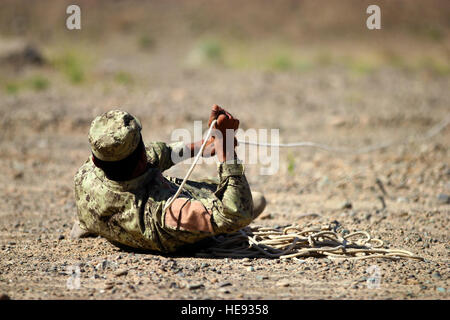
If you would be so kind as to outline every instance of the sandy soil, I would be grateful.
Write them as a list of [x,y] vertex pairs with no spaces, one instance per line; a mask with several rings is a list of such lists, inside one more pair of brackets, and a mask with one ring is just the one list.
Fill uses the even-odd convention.
[[[174,63],[166,49],[154,52],[151,58],[119,51],[104,63],[96,65],[91,72],[99,77],[125,66],[135,74],[137,81],[131,86],[108,83],[97,78],[78,86],[70,86],[47,69],[53,85],[45,91],[25,91],[15,95],[1,93],[0,184],[0,293],[15,299],[449,299],[449,224],[450,204],[449,127],[430,140],[414,139],[450,114],[449,78],[385,68],[366,75],[349,74],[338,68],[326,67],[304,73],[251,71],[223,69],[193,69]],[[70,239],[69,234],[76,212],[73,191],[73,175],[89,154],[87,134],[91,120],[102,112],[118,106],[138,116],[144,125],[144,141],[160,140],[169,141],[172,130],[183,127],[193,130],[193,120],[207,120],[210,106],[215,103],[223,106],[240,119],[242,128],[279,128],[282,142],[310,140],[336,146],[355,147],[400,140],[410,143],[362,155],[335,154],[309,148],[280,150],[280,169],[275,176],[259,176],[259,165],[248,165],[247,175],[253,189],[264,192],[269,203],[264,215],[252,224],[267,226],[322,224],[337,220],[348,230],[365,230],[386,241],[387,247],[407,249],[424,257],[425,261],[405,260],[393,261],[381,259],[351,262],[338,262],[322,258],[307,258],[305,262],[264,259],[198,258],[192,255],[166,256],[122,251],[101,238]],[[366,269],[373,265],[380,269],[380,288],[368,289]],[[193,178],[200,178],[215,174],[215,165],[200,165]],[[80,289],[70,289],[70,271],[80,269]],[[182,177],[189,167],[182,163],[166,173]],[[301,217],[307,213],[318,213],[317,217]],[[383,184],[386,194],[381,191],[377,179]],[[380,196],[385,200],[386,208],[381,205]]]

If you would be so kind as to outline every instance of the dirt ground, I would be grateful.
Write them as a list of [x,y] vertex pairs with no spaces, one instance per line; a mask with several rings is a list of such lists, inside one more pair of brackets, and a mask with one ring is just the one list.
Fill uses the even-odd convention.
[[[166,44],[149,53],[130,49],[125,40],[114,39],[104,44],[97,54],[106,58],[89,66],[90,78],[80,85],[68,84],[63,75],[49,67],[30,67],[20,73],[24,77],[38,70],[52,81],[46,90],[24,90],[14,94],[1,91],[0,99],[0,294],[17,299],[449,299],[449,262],[450,176],[449,125],[431,139],[419,139],[450,114],[450,76],[416,72],[386,66],[369,73],[354,73],[332,65],[325,65],[305,72],[227,68],[219,65],[197,68],[178,62],[185,56],[184,47],[176,43]],[[137,116],[142,121],[144,141],[170,141],[172,130],[179,128],[193,129],[193,120],[202,120],[205,126],[212,103],[223,106],[239,119],[243,129],[256,128],[280,129],[280,142],[311,141],[352,148],[395,141],[406,142],[389,148],[359,155],[332,153],[312,148],[280,149],[280,166],[277,174],[265,176],[259,174],[260,164],[247,165],[247,177],[253,190],[262,191],[268,202],[265,212],[251,225],[280,226],[296,223],[302,226],[327,224],[337,219],[347,230],[364,230],[385,241],[386,247],[406,249],[421,256],[426,260],[386,260],[336,261],[324,258],[307,258],[303,261],[270,259],[197,258],[193,253],[169,256],[123,251],[100,237],[71,240],[69,234],[76,212],[73,189],[73,175],[90,154],[87,135],[93,117],[117,106]],[[214,164],[201,164],[194,172],[193,180],[216,175]],[[366,280],[373,275],[366,270],[372,266],[378,267],[380,282],[379,288],[370,288]],[[189,166],[181,163],[164,174],[183,177]],[[114,81],[114,74],[125,69],[133,76],[133,80]],[[73,289],[72,270],[80,270],[80,287]],[[51,54],[51,48],[43,51]]]

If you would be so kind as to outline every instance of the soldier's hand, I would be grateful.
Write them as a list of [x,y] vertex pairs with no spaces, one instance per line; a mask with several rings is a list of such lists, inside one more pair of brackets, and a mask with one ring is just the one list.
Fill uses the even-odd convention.
[[[218,119],[219,116],[222,115],[226,115],[228,118],[233,119],[234,119],[232,115],[228,112],[222,108],[215,104],[212,107],[210,117],[208,123],[208,128],[210,127],[213,120]],[[216,127],[217,129],[217,126]]]
[[[209,125],[210,125],[216,116],[217,122],[214,128],[221,132],[220,138],[214,136],[214,150],[218,157],[221,162],[231,159],[235,157],[235,149],[237,142],[235,135],[235,131],[239,128],[239,120],[233,117],[230,113],[216,105],[214,105],[212,109]],[[229,149],[231,150],[227,150],[228,145],[227,140],[231,138],[233,142]],[[226,135],[228,130],[228,134],[232,133],[232,137]]]

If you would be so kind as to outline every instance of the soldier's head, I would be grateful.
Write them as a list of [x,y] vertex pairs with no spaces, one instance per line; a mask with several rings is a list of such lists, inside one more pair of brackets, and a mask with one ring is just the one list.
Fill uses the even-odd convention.
[[146,156],[145,147],[142,139],[141,132],[142,127],[139,120],[132,115],[126,112],[118,110],[111,110],[95,118],[91,125],[89,133],[89,140],[92,152],[94,164],[103,170],[109,179],[117,181],[123,181],[131,179],[142,173],[143,167],[146,167]]

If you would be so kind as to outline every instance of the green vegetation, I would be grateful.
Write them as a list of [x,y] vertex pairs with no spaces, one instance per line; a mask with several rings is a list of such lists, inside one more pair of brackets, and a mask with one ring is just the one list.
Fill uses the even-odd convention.
[[199,47],[199,49],[203,56],[209,61],[214,62],[218,62],[222,61],[223,57],[223,49],[221,44],[216,40],[209,40],[202,42]]
[[134,81],[132,75],[128,73],[123,71],[120,71],[115,74],[114,78],[117,83],[124,85],[129,85],[133,84]]
[[53,65],[60,71],[74,84],[78,84],[82,83],[85,79],[85,72],[83,67],[84,63],[81,58],[77,55],[73,53],[66,53],[61,56],[56,58],[53,62]]
[[427,56],[420,58],[417,64],[419,69],[422,69],[430,72],[436,75],[441,76],[446,76],[450,75],[450,65],[449,63],[445,63],[434,58]]
[[270,65],[271,69],[273,69],[283,71],[290,70],[293,68],[294,64],[291,57],[289,55],[283,54],[279,54],[271,61]]
[[291,154],[293,153],[289,153],[287,157],[288,162],[288,166],[287,168],[288,172],[290,175],[294,175],[295,171],[295,157]]
[[4,88],[6,92],[6,93],[10,94],[14,94],[18,93],[20,89],[20,85],[18,83],[14,82],[9,82],[5,84]]
[[26,79],[17,79],[8,81],[3,83],[4,89],[7,94],[17,94],[24,89],[32,89],[36,91],[42,91],[47,89],[50,85],[50,81],[46,78],[40,75],[35,75],[31,77]]
[[29,80],[29,83],[30,87],[37,91],[41,91],[46,89],[48,88],[50,84],[49,80],[39,75],[36,75]]
[[155,42],[153,38],[146,34],[144,34],[140,36],[138,40],[138,44],[141,49],[148,50],[153,49],[155,45]]
[[208,39],[202,41],[197,44],[191,52],[188,57],[188,64],[194,65],[217,64],[222,64],[224,61],[224,52],[222,44],[218,40],[214,39]]

